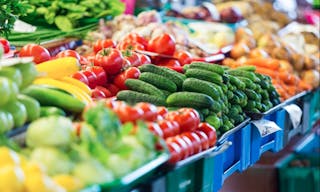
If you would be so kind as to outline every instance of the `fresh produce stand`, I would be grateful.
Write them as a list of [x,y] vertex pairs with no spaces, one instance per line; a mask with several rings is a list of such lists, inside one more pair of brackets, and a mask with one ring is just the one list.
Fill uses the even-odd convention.
[[[90,1],[84,0],[56,1],[16,1],[0,3],[0,14],[5,10],[12,14],[4,14],[0,26],[0,191],[98,191],[137,191],[174,192],[201,191],[216,192],[222,190],[225,183],[235,175],[244,173],[256,165],[269,153],[281,154],[297,136],[303,138],[294,152],[277,162],[279,173],[279,191],[292,191],[302,189],[301,177],[310,192],[319,190],[319,167],[320,81],[319,46],[313,42],[320,40],[317,24],[300,24],[282,12],[275,10],[268,3],[260,4],[250,1],[210,3],[206,2],[185,8],[173,3],[152,5],[148,2],[150,8],[161,9],[141,12],[136,15],[129,15],[146,8],[144,3],[142,8],[139,1]],[[259,27],[261,22],[265,23],[265,34]],[[136,2],[136,11],[132,10]]]

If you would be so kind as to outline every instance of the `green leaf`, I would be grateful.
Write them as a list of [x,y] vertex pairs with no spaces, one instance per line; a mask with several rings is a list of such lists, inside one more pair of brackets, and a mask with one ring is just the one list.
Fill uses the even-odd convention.
[[68,32],[66,31],[71,31],[73,29],[73,25],[69,18],[64,16],[57,16],[54,21],[56,25],[60,30],[64,31]]

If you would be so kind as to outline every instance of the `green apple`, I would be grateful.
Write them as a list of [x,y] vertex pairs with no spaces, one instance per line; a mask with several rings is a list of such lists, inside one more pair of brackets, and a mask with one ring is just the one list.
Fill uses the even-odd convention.
[[14,125],[14,123],[13,116],[9,113],[6,111],[4,111],[0,110],[0,134],[4,133],[12,129]]
[[0,76],[9,78],[10,80],[15,81],[19,88],[21,86],[22,82],[22,75],[20,71],[20,70],[17,69],[12,67],[5,67],[0,70]]
[[1,97],[0,102],[0,106],[2,106],[6,104],[9,100],[11,95],[10,80],[8,78],[0,77],[0,95]]
[[19,94],[17,98],[19,102],[20,102],[25,106],[27,113],[27,122],[33,121],[39,118],[40,114],[40,103],[36,100],[33,98],[26,95],[20,94]]
[[38,73],[37,71],[34,63],[24,63],[20,64],[14,65],[15,68],[19,69],[22,75],[22,83],[20,87],[21,89],[25,88],[31,84],[34,80],[37,77]]
[[14,123],[14,127],[20,127],[25,124],[25,123],[27,119],[27,112],[26,108],[21,102],[15,101],[14,102],[10,102],[8,103],[4,106],[3,107],[4,110],[10,112],[13,117]]

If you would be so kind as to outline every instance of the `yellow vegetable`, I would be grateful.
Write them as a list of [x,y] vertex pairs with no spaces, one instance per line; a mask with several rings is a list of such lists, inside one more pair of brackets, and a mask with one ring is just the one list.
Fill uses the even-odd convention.
[[91,88],[90,90],[89,86],[82,82],[78,80],[71,77],[65,76],[67,77],[64,77],[60,79],[58,80],[60,80],[67,83],[71,84],[81,89],[89,95],[91,96]]
[[0,169],[3,166],[11,165],[12,166],[20,166],[21,164],[21,160],[19,155],[14,151],[13,151],[6,147],[0,147]]
[[26,178],[25,187],[27,192],[66,192],[66,190],[64,189],[55,182],[49,177],[45,175],[39,174],[33,174],[35,175],[30,175]]
[[53,78],[61,78],[65,76],[70,76],[76,72],[79,71],[80,67],[80,66],[76,58],[70,57],[62,57],[64,58],[59,58],[41,63],[37,65],[36,66],[37,71],[44,75],[45,76]]
[[77,87],[68,83],[57,80],[50,78],[37,78],[33,83],[33,84],[40,85],[46,85],[55,87],[63,90],[71,94],[76,98],[85,103],[89,103],[93,101],[92,100],[90,96],[85,92]]
[[56,183],[64,188],[68,191],[80,191],[84,186],[84,184],[77,178],[70,175],[58,175],[53,178],[53,179]]
[[11,165],[7,165],[9,166],[4,166],[0,168],[0,191],[3,192],[24,192],[24,185],[25,177],[23,172],[21,168],[17,166]]

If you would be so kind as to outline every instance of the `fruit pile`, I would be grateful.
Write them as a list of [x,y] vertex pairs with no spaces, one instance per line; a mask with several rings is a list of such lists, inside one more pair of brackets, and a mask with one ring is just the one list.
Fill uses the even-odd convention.
[[150,64],[147,64],[139,67],[141,74],[139,79],[128,79],[125,83],[129,90],[120,91],[117,95],[117,99],[125,101],[129,103],[148,102],[158,105],[173,108],[190,107],[198,110],[201,115],[201,120],[206,121],[216,128],[220,133],[224,133],[243,121],[246,113],[262,113],[280,103],[278,94],[272,85],[269,77],[255,73],[255,67],[244,67],[237,69],[229,69],[219,65],[204,63],[194,62],[189,65],[184,65],[184,75],[173,70]]

